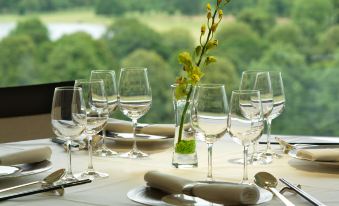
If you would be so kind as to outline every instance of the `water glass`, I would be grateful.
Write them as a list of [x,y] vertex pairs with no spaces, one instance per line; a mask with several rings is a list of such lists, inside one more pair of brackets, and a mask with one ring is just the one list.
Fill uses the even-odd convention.
[[222,137],[223,137],[227,130],[227,126],[228,112],[229,112],[225,88],[223,84],[202,84],[197,86],[196,94],[194,98],[191,115],[191,120],[193,127],[198,129],[203,134],[202,136],[203,140],[207,143],[208,149],[208,168],[207,181],[213,181],[212,168],[212,152],[213,144]]
[[54,93],[51,114],[51,120],[52,128],[55,134],[60,137],[65,137],[67,141],[66,142],[68,154],[68,167],[66,173],[57,183],[65,183],[72,182],[78,180],[78,179],[74,177],[72,170],[71,151],[71,144],[73,139],[79,137],[84,131],[86,127],[86,112],[85,103],[82,94],[82,89],[78,87],[56,87]]
[[[117,88],[116,83],[115,72],[112,70],[92,70],[91,73],[90,79],[93,80],[97,79],[102,79],[104,83],[106,97],[107,99],[109,116],[112,112],[116,110],[118,102],[117,99]],[[108,148],[105,144],[106,132],[105,127],[102,131],[102,135],[103,137],[101,146],[95,150],[94,154],[97,156],[107,157],[109,156],[113,156],[117,154],[118,153]]]
[[148,112],[151,106],[152,100],[152,94],[150,85],[148,79],[148,75],[147,68],[139,68],[137,67],[133,68],[121,68],[118,86],[119,108],[123,114],[132,120],[133,126],[133,138],[134,138],[132,150],[119,156],[134,159],[141,158],[149,156],[137,148],[136,140],[137,136],[136,137],[137,120]]
[[243,175],[242,184],[249,184],[247,169],[248,160],[248,149],[251,143],[257,140],[262,134],[264,127],[264,121],[260,93],[258,90],[236,90],[232,91],[228,121],[228,130],[230,135],[235,142],[243,146]]
[[81,179],[82,178],[95,179],[108,177],[108,174],[96,171],[93,166],[93,160],[92,156],[93,150],[92,140],[93,136],[99,133],[103,129],[107,122],[108,116],[108,108],[107,101],[104,88],[104,84],[103,80],[90,80],[92,81],[85,80],[75,80],[75,86],[82,88],[86,109],[87,123],[85,133],[88,139],[88,144],[89,162],[88,167],[86,171],[80,174]]

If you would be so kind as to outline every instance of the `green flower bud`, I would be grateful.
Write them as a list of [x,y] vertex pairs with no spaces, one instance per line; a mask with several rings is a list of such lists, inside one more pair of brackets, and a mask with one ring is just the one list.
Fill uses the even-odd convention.
[[218,11],[219,19],[221,19],[223,15],[223,11],[221,9]]
[[184,65],[192,65],[192,58],[190,54],[191,53],[185,52],[181,52],[178,57],[179,64],[180,63]]
[[206,30],[206,25],[204,23],[201,27],[201,35],[204,35]]
[[211,10],[211,6],[210,3],[207,3],[206,7],[209,12]]
[[215,32],[218,26],[217,22],[216,24],[215,22],[211,27],[212,32]]
[[211,12],[209,11],[207,14],[207,19],[210,19],[212,16]]
[[208,56],[207,58],[206,56],[205,63],[203,63],[207,66],[208,65],[211,63],[213,63],[217,61],[217,59],[213,56]]
[[218,44],[218,40],[214,39],[213,40],[209,40],[207,43],[206,48],[208,50],[213,48],[217,46]]

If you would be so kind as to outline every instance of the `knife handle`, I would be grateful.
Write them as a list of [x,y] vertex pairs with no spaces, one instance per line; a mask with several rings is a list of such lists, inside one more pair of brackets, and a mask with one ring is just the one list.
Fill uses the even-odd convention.
[[283,178],[280,178],[279,180],[286,185],[292,189],[300,195],[311,203],[316,206],[326,206],[326,205],[322,203],[318,200],[313,197],[304,191],[292,184]]
[[70,187],[84,184],[89,183],[92,181],[88,179],[84,179],[86,180],[82,180],[74,182],[57,185],[47,187],[38,189],[31,190],[23,192],[13,194],[6,196],[0,197],[0,201],[9,200],[7,199],[12,199],[25,196],[41,193],[51,191],[68,187]]

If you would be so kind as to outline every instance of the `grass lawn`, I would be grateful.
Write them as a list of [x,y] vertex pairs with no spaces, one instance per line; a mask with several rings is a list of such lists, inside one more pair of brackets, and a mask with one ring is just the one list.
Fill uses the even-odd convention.
[[[77,10],[56,11],[58,12],[41,13],[19,16],[21,15],[0,15],[0,23],[14,22],[30,17],[34,16],[39,18],[45,23],[50,23],[61,22],[65,23],[76,22],[80,22],[100,24],[110,25],[114,21],[115,17],[109,17],[96,15],[94,11],[89,9],[75,9]],[[179,14],[175,15],[170,15],[163,13],[149,13],[145,14],[135,13],[130,13],[125,15],[125,17],[131,17],[139,19],[142,22],[148,25],[152,28],[159,32],[163,32],[175,28],[183,28],[189,30],[195,37],[199,35],[201,23],[205,22],[205,16],[183,16]]]

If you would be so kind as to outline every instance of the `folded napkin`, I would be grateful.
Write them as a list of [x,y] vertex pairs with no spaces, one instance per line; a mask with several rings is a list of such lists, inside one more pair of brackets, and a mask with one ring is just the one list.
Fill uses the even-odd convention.
[[10,153],[3,155],[0,156],[0,165],[4,165],[6,166],[10,165],[25,164],[39,162],[50,159],[52,151],[47,145],[46,147],[42,147],[26,150],[23,151]]
[[155,171],[150,171],[145,174],[144,178],[149,186],[163,191],[172,194],[179,194],[183,193],[191,196],[195,196],[206,200],[215,203],[227,205],[255,204],[259,200],[260,192],[256,186],[249,185],[245,185],[229,183],[219,183],[205,184],[192,181],[182,178],[170,175],[165,174]]
[[[163,136],[170,137],[174,137],[175,132],[175,128],[174,125],[170,124],[151,124],[145,126],[140,129],[139,128],[137,133],[141,133],[145,134]],[[106,125],[105,130],[110,131],[117,133],[129,133],[133,132],[133,128],[131,122],[113,119],[110,119]]]
[[299,149],[297,152],[297,157],[308,160],[313,161],[320,161],[335,162],[339,162],[339,148],[332,149],[328,148],[323,148],[325,149]]

